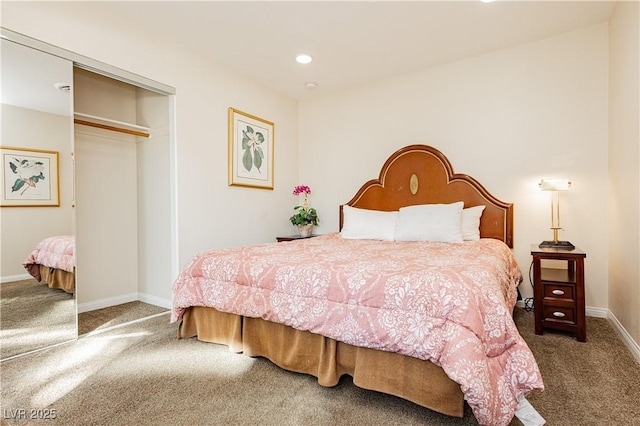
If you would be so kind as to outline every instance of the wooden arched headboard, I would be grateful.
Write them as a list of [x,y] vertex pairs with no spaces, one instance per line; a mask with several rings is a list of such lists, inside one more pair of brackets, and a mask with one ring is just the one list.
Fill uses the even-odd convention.
[[[480,221],[480,234],[482,238],[494,238],[504,241],[509,247],[513,247],[513,204],[501,201],[492,195],[476,180],[468,175],[455,173],[448,159],[438,149],[425,145],[411,145],[400,149],[391,155],[382,167],[379,178],[366,182],[346,205],[359,208],[386,211],[394,211],[405,206],[422,204],[449,203],[463,201],[465,208],[481,205],[486,205]],[[343,209],[340,205],[340,230],[343,225]]]

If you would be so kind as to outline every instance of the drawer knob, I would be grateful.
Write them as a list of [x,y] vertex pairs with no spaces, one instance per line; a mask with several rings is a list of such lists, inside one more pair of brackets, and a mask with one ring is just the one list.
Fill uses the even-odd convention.
[[553,316],[556,317],[561,318],[565,317],[565,314],[561,312],[553,312]]
[[565,294],[566,293],[562,290],[557,289],[552,291],[552,293],[555,295],[561,296]]

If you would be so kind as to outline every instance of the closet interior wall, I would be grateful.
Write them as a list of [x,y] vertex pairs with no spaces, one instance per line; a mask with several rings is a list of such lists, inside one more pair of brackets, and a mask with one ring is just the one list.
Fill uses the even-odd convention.
[[136,300],[141,300],[159,304],[171,298],[170,237],[169,116],[168,97],[79,68],[74,68],[74,112],[149,127],[151,136],[143,137],[117,131],[80,124],[74,125],[75,157],[78,305],[81,312]]

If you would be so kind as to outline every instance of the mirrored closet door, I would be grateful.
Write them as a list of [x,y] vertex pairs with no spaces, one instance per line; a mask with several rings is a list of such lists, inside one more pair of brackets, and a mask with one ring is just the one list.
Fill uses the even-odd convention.
[[1,43],[2,85],[1,89],[2,147],[2,205],[0,213],[1,239],[0,330],[0,360],[77,338],[77,312],[74,268],[69,266],[75,264],[74,252],[66,252],[65,266],[50,268],[42,264],[56,259],[35,258],[28,271],[23,264],[37,248],[44,248],[44,241],[50,241],[59,248],[62,244],[69,250],[73,250],[75,223],[73,178],[74,170],[73,151],[73,100],[70,90],[73,80],[73,62],[2,38]]

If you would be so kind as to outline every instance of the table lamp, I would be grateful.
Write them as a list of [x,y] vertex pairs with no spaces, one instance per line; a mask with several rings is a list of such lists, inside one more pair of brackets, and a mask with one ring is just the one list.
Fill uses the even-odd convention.
[[553,232],[553,240],[544,241],[538,245],[541,248],[560,248],[568,250],[572,250],[576,247],[568,241],[558,241],[558,232],[561,228],[560,223],[559,200],[559,191],[568,190],[572,183],[567,179],[542,179],[539,184],[540,189],[543,191],[552,191],[551,216],[551,228]]

